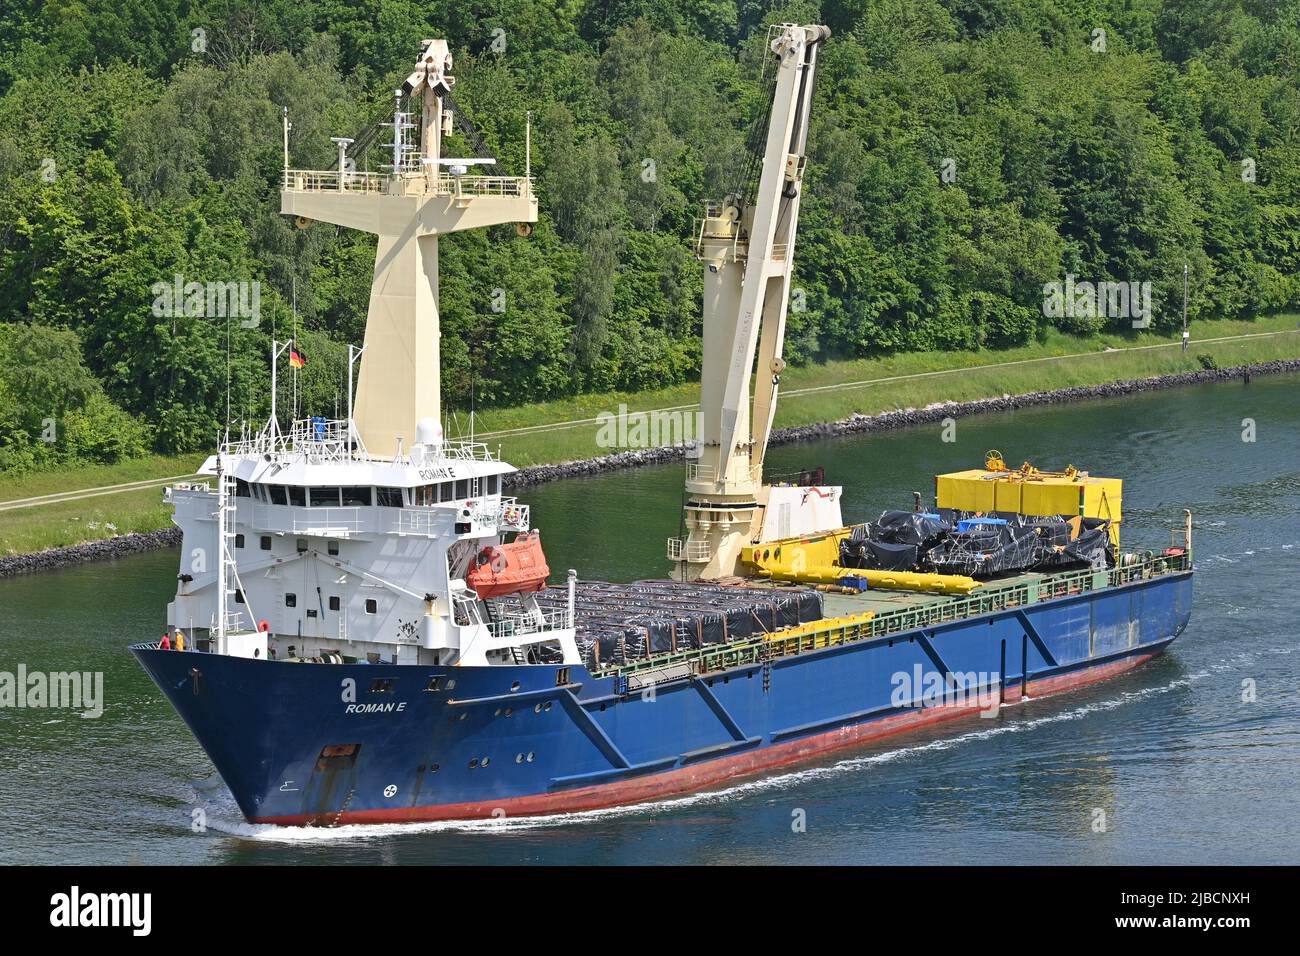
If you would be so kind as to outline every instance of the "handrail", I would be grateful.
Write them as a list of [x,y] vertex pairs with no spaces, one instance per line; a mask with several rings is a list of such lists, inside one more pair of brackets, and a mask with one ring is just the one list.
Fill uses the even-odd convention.
[[344,174],[342,191],[339,186],[339,170],[321,170],[285,169],[282,178],[282,188],[287,191],[298,192],[321,192],[325,191],[364,192],[382,193],[387,191],[387,185],[390,178],[387,174],[364,172],[353,172]]
[[[687,463],[686,472],[686,481],[719,481],[716,464],[707,464],[696,462]],[[762,463],[752,463],[748,470],[749,481],[762,482]]]
[[685,560],[694,563],[707,562],[713,557],[710,543],[706,540],[691,540],[678,537],[669,537],[667,541],[667,559],[676,561]]
[[[835,645],[917,629],[1046,600],[1101,589],[1191,568],[1191,554],[1165,554],[1097,573],[1091,570],[1073,571],[1017,585],[980,589],[964,597],[876,614],[872,619],[838,627],[831,625],[826,630],[834,633],[834,639],[827,638],[826,631],[802,632],[785,638],[778,632],[734,643],[665,653],[593,670],[594,677],[628,674],[682,662],[697,662],[696,672],[703,673],[749,664],[755,664],[819,647]],[[1098,587],[1098,576],[1105,575],[1105,582]],[[1035,589],[1036,599],[1030,598],[1030,588]]]
[[516,611],[496,610],[497,617],[485,624],[490,635],[497,639],[567,630],[573,626],[567,607],[541,608]]
[[494,176],[456,176],[440,173],[435,175],[422,172],[397,174],[353,171],[344,173],[341,185],[339,170],[284,169],[282,177],[282,189],[287,192],[308,193],[331,192],[356,193],[373,193],[408,196],[442,196],[467,197],[496,196],[512,198],[529,198],[532,194],[532,183],[530,177]]
[[[349,461],[390,462],[394,459],[369,454],[355,428],[349,429],[346,420],[296,419],[286,431],[267,426],[251,437],[224,442],[219,449],[224,455],[304,455],[313,463]],[[429,460],[437,459],[492,462],[499,459],[485,442],[446,440],[433,446],[426,454]]]

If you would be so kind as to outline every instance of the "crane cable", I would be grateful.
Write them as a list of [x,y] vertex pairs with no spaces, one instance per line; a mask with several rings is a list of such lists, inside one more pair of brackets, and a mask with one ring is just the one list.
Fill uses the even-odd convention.
[[743,166],[737,166],[735,159],[728,173],[731,179],[728,195],[738,197],[742,203],[747,203],[755,190],[771,119],[771,102],[776,80],[776,71],[766,78],[766,58],[760,62],[760,74],[758,80],[760,87],[760,94],[756,101],[759,105],[756,114],[751,121],[744,150],[739,154],[743,159]]

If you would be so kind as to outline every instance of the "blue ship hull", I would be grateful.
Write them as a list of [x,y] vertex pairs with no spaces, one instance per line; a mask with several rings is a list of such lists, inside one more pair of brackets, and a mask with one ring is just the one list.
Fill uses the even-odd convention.
[[[652,693],[628,690],[624,677],[592,677],[583,667],[529,666],[461,667],[309,664],[246,659],[136,645],[133,652],[204,747],[248,820],[255,822],[326,825],[429,820],[566,812],[647,800],[690,791],[928,724],[975,714],[977,705],[1056,693],[1114,676],[1157,655],[1186,628],[1192,605],[1192,571],[1186,571],[663,683]],[[923,672],[980,674],[981,704],[948,692],[898,702],[897,675]]]

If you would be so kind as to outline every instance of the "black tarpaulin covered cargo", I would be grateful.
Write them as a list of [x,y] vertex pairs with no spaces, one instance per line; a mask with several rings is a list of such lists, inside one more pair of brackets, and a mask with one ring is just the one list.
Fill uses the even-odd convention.
[[884,511],[876,521],[854,527],[849,536],[840,544],[840,564],[845,567],[896,571],[917,569],[925,553],[943,538],[951,529],[950,523],[940,514],[897,511]]
[[854,527],[840,545],[840,562],[843,567],[894,571],[915,569],[983,578],[1019,571],[1087,566],[1096,569],[1105,568],[1112,559],[1109,543],[1109,524],[1103,519],[1062,516],[1035,517],[1003,512],[974,513],[940,508],[934,513],[886,511],[875,521]]
[[[1028,517],[1013,513],[991,513],[978,517],[963,514],[954,517],[954,530],[926,553],[921,562],[939,571],[981,577],[1017,571],[1086,566],[1101,571],[1112,561],[1109,543],[1109,523],[1103,519],[1058,516]],[[963,531],[963,522],[990,521],[998,523],[969,523]]]

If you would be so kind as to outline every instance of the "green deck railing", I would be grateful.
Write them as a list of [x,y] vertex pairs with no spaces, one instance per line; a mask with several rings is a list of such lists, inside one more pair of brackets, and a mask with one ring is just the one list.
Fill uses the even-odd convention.
[[592,672],[595,677],[622,676],[687,663],[692,673],[703,674],[750,664],[759,664],[816,649],[895,634],[1075,594],[1093,591],[1191,569],[1191,553],[1157,555],[1145,551],[1140,558],[1104,571],[1081,570],[1048,575],[1036,580],[986,586],[968,595],[876,614],[872,619],[851,624],[836,625],[828,618],[827,627],[783,637],[781,631],[732,643],[657,654],[636,661],[599,668]]

